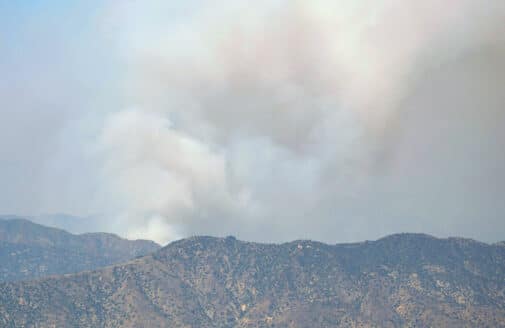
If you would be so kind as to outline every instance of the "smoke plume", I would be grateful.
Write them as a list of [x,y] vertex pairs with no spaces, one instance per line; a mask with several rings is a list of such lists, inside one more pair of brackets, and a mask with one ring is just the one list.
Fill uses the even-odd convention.
[[[164,241],[190,234],[239,234],[242,238],[266,240],[305,237],[331,240],[348,240],[401,230],[426,230],[440,234],[457,232],[456,226],[475,223],[497,199],[478,187],[493,189],[485,166],[505,162],[497,153],[500,142],[490,143],[498,136],[503,118],[503,38],[503,5],[493,0],[486,9],[474,1],[443,2],[437,1],[320,1],[235,2],[222,1],[217,5],[194,4],[180,20],[161,19],[171,6],[155,1],[113,6],[115,24],[126,27],[120,30],[121,48],[130,71],[125,82],[127,102],[136,107],[111,114],[105,121],[101,141],[105,163],[103,177],[115,213],[127,221],[128,233]],[[483,160],[476,148],[491,147]],[[478,137],[468,135],[479,129]],[[498,180],[504,175],[496,171]]]
[[[0,68],[23,67],[27,77],[24,90],[16,87],[18,79],[11,79],[2,96],[2,108],[12,108],[23,114],[6,114],[0,124],[2,158],[26,163],[17,167],[4,160],[1,176],[8,186],[0,198],[1,211],[64,212],[94,216],[93,229],[111,231],[131,237],[150,238],[162,243],[192,234],[233,235],[246,240],[272,241],[308,238],[331,242],[370,239],[401,231],[433,233],[440,236],[459,235],[489,241],[502,240],[505,232],[505,173],[505,131],[505,6],[502,0],[416,1],[327,0],[191,1],[181,2],[156,0],[134,1],[110,0],[103,3],[85,2],[86,9],[67,14],[63,24],[55,17],[32,27],[31,40],[44,40],[45,26],[51,42],[29,42],[18,47],[40,57],[24,60],[42,65],[26,66],[15,50],[5,52],[18,66],[0,58]],[[33,141],[33,151],[22,152]]]

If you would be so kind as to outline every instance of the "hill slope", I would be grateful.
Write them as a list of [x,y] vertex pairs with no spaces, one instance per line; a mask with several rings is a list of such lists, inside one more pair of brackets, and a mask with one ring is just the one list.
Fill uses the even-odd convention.
[[145,255],[158,249],[161,247],[153,242],[140,240],[134,241],[126,240],[112,234],[100,233],[94,233],[79,235],[74,235],[62,230],[46,227],[23,219],[12,217],[4,217],[0,222],[0,281],[11,281],[32,279],[57,274],[72,273],[87,270],[91,270],[128,260],[138,256]]
[[152,254],[129,262],[95,271],[44,279],[40,281],[0,284],[0,327],[275,327],[505,327],[505,247],[461,239],[439,239],[424,235],[402,234],[387,237],[377,241],[352,244],[330,245],[308,241],[299,241],[279,245],[242,242],[232,238],[197,237],[175,242]]

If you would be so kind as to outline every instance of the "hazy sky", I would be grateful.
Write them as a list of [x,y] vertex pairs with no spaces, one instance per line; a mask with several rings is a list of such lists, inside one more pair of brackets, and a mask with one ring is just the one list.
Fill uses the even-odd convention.
[[373,0],[265,0],[173,1],[162,0],[0,1],[0,213],[33,215],[62,212],[89,217],[89,229],[111,231],[132,238],[141,237],[163,242],[195,234],[232,235],[248,240],[277,241],[305,238],[334,242],[374,239],[394,232],[423,232],[441,236],[456,235],[491,242],[505,239],[505,2],[501,0],[407,0],[399,1]]

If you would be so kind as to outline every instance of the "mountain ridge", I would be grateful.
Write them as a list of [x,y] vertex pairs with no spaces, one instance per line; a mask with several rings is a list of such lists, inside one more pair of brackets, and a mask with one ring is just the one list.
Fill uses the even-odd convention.
[[19,217],[4,217],[0,222],[0,262],[2,266],[0,270],[0,281],[9,281],[34,279],[45,276],[76,272],[96,269],[100,267],[122,262],[135,257],[147,254],[161,247],[152,241],[140,240],[129,241],[113,234],[103,233],[90,233],[75,235],[60,229],[44,226]]
[[61,327],[286,327],[403,327],[407,326],[482,327],[505,327],[505,251],[503,247],[460,238],[440,238],[415,234],[398,234],[377,240],[352,245],[344,244],[331,245],[312,241],[296,241],[280,244],[266,244],[240,241],[233,237],[223,238],[200,236],[175,241],[153,253],[130,261],[89,272],[84,272],[34,281],[0,284],[0,324],[9,327],[44,327],[54,325]]

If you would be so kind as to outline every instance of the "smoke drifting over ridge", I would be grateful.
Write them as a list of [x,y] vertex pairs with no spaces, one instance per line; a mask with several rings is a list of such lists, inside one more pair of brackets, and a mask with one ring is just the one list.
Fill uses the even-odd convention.
[[502,239],[505,232],[504,172],[505,44],[504,36],[505,6],[498,0],[488,1],[485,6],[478,1],[324,1],[257,1],[252,5],[246,1],[193,2],[183,5],[152,0],[139,2],[110,1],[99,18],[118,48],[114,50],[122,67],[120,92],[113,92],[107,100],[108,110],[94,110],[92,119],[79,124],[80,129],[98,132],[98,137],[78,137],[91,145],[93,166],[99,167],[92,206],[110,220],[103,227],[133,237],[153,238],[160,243],[191,234],[237,235],[241,238],[264,241],[309,238],[332,242],[374,238],[398,231],[416,231],[446,235],[461,235],[491,241]]
[[[451,233],[480,219],[485,206],[499,207],[499,197],[488,195],[486,190],[475,191],[470,174],[486,176],[471,143],[472,138],[458,131],[460,125],[466,125],[467,133],[481,128],[485,145],[495,138],[501,126],[486,126],[493,118],[503,123],[503,72],[497,74],[491,87],[502,89],[490,95],[487,87],[476,88],[466,84],[484,83],[503,66],[499,56],[503,49],[503,40],[498,39],[504,12],[498,1],[484,8],[472,1],[442,4],[438,1],[419,2],[323,1],[258,2],[251,8],[246,2],[223,2],[215,8],[201,6],[176,23],[162,20],[148,23],[156,12],[167,8],[157,2],[124,8],[122,25],[142,31],[133,36],[127,29],[122,38],[133,71],[126,87],[136,109],[113,113],[104,128],[107,168],[104,175],[115,200],[119,194],[126,205],[122,210],[130,223],[130,234],[144,236],[146,227],[155,231],[157,240],[168,240],[182,235],[206,233],[219,234],[233,233],[249,239],[283,239],[307,237],[329,240],[370,238],[370,227],[382,234],[402,230],[426,230],[440,234]],[[458,66],[468,52],[495,52],[496,60],[492,63],[481,53]],[[467,167],[451,158],[451,152],[460,161],[472,161],[477,167]],[[424,143],[438,134],[443,137],[431,146]],[[480,109],[479,103],[490,96],[492,104]],[[464,88],[469,102],[460,100],[459,88]],[[438,89],[423,91],[426,83],[436,83]],[[482,71],[479,66],[489,63],[494,71]],[[410,147],[419,143],[424,155]],[[492,156],[485,161],[505,162]],[[496,49],[486,48],[495,42]],[[431,199],[435,193],[442,199]]]

